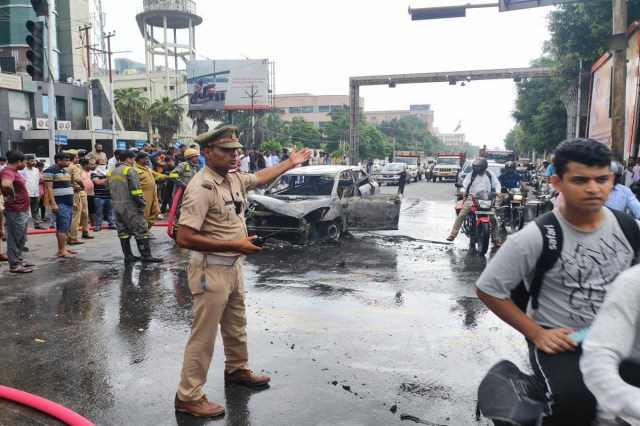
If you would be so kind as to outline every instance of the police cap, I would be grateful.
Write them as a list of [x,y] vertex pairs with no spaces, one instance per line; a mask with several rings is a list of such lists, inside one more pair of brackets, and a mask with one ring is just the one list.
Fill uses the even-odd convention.
[[199,144],[201,148],[211,148],[217,146],[223,148],[243,148],[237,137],[238,129],[235,125],[228,125],[227,126],[207,132],[196,137],[194,141]]

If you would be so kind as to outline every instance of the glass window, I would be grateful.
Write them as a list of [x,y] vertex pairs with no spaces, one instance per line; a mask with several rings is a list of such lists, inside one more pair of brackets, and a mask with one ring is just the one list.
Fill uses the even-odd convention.
[[322,105],[318,107],[319,112],[322,113],[327,113],[332,111],[332,107],[327,105]]
[[302,112],[300,107],[289,107],[289,113],[292,114],[298,114]]
[[12,91],[8,91],[9,111],[9,117],[14,118],[19,118],[30,119],[29,95],[26,93]]
[[88,101],[76,99],[72,99],[72,129],[86,129],[86,118],[88,113],[87,102]]
[[66,113],[65,106],[64,97],[60,96],[56,96],[56,119],[59,120],[66,120]]
[[301,109],[302,113],[313,113],[314,111],[314,107],[312,106],[302,106]]

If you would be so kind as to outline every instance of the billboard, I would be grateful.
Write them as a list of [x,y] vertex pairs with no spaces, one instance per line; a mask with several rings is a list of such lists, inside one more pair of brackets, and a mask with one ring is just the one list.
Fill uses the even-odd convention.
[[[612,127],[611,110],[612,58],[609,53],[605,53],[592,67],[591,86],[588,120],[588,137],[599,141],[611,147]],[[636,22],[630,28],[628,35],[627,66],[627,75],[625,101],[624,158],[637,153],[638,123],[639,114],[640,56],[640,26]]]
[[269,63],[268,59],[246,60],[196,60],[187,62],[187,82],[189,86],[189,111],[252,110],[269,110],[269,74],[268,69]]

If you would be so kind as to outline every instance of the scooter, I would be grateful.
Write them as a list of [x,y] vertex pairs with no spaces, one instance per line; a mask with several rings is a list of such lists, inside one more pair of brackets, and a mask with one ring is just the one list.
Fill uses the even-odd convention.
[[216,92],[214,83],[205,84],[200,83],[194,87],[194,91],[190,98],[190,103],[196,103],[200,100],[209,100],[214,98]]
[[[472,198],[472,206],[467,216],[463,222],[461,229],[470,239],[470,248],[475,249],[481,256],[488,252],[493,220],[499,220],[495,216],[493,209],[495,201],[495,196],[487,191],[483,190],[475,194],[468,195]],[[455,205],[456,216],[460,213],[465,201],[464,197],[459,196],[459,200]]]

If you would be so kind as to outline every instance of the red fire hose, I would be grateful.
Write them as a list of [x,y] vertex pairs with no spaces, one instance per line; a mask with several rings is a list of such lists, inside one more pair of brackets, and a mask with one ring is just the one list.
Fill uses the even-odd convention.
[[0,397],[12,401],[16,402],[47,414],[71,426],[95,426],[95,424],[71,410],[51,401],[29,393],[0,385]]

